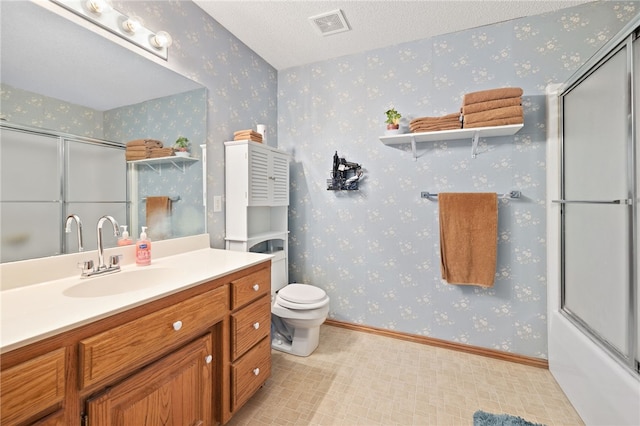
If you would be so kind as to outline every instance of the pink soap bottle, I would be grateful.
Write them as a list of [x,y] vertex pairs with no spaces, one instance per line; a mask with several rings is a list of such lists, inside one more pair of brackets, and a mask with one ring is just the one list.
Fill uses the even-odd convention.
[[129,236],[129,234],[127,230],[127,225],[123,225],[122,224],[121,229],[122,227],[121,238],[119,238],[117,242],[118,246],[124,246],[133,244],[132,240]]
[[141,231],[140,237],[136,243],[136,264],[139,266],[145,266],[151,264],[151,242],[148,238],[146,232],[147,227],[143,226]]

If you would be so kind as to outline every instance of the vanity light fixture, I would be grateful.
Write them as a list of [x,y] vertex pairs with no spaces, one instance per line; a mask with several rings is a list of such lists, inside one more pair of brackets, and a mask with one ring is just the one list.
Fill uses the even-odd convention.
[[134,15],[128,16],[118,10],[111,5],[111,0],[50,0],[51,2],[68,10],[94,24],[128,41],[165,60],[168,58],[168,48],[172,42],[171,36],[165,31],[154,32],[144,26],[141,19]]

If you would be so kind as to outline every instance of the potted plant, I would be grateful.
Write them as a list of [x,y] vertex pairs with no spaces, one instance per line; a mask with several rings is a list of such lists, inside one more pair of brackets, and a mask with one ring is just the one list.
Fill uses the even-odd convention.
[[387,118],[385,122],[387,123],[387,134],[394,134],[399,133],[399,123],[401,116],[401,114],[397,112],[396,108],[391,108],[385,112]]
[[189,139],[183,136],[179,136],[175,142],[173,147],[175,151],[176,156],[189,157]]

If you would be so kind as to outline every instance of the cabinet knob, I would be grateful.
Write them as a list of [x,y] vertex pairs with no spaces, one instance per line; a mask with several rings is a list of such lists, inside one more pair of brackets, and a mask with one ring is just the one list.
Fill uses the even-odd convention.
[[258,330],[260,326],[259,322],[257,322],[253,324],[253,328],[256,330]]
[[255,290],[253,291],[258,291],[260,287],[259,284],[255,283],[257,284],[254,284],[252,288]]
[[205,358],[205,362],[208,364],[210,364],[211,363],[213,358],[212,355],[207,355]]
[[254,375],[257,376],[259,375],[260,371],[260,369],[259,368],[255,368],[253,371]]
[[173,328],[175,331],[179,331],[182,327],[182,321],[177,321],[173,323]]

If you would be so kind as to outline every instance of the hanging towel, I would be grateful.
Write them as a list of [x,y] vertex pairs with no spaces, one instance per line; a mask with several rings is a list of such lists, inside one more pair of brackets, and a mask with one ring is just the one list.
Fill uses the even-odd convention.
[[172,203],[171,199],[167,196],[152,196],[146,198],[146,226],[148,227],[147,234],[151,240],[162,240],[171,236],[171,225]]
[[451,284],[476,285],[487,287],[493,286],[496,270],[497,246],[497,221],[498,211],[496,193],[439,193],[438,198],[439,209],[441,268],[442,278]]

